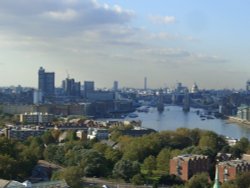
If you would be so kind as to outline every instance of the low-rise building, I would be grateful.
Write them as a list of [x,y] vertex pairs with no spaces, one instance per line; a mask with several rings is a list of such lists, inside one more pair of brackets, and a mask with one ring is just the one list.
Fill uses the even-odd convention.
[[41,113],[36,112],[32,113],[28,113],[20,114],[20,122],[23,123],[33,124],[42,123],[51,123],[53,121],[54,115],[46,113]]
[[172,174],[180,177],[183,181],[187,181],[188,180],[194,175],[198,173],[207,172],[208,174],[210,166],[210,161],[208,157],[208,156],[203,155],[199,155],[185,154],[187,155],[182,155],[175,157],[174,158],[170,160],[170,174]]
[[90,139],[94,139],[96,138],[98,140],[105,140],[109,138],[109,133],[107,129],[91,128],[90,129],[89,127],[88,132],[87,138]]
[[44,129],[30,129],[26,128],[18,129],[13,128],[11,129],[12,128],[7,128],[5,131],[5,136],[10,139],[24,140],[31,136],[37,137],[35,136],[42,136],[40,135],[44,134],[45,129],[44,131]]
[[239,175],[241,173],[250,171],[250,163],[244,160],[241,160],[237,159],[239,160],[234,160],[226,161],[218,163],[219,182],[223,183],[230,180],[234,180],[238,174]]

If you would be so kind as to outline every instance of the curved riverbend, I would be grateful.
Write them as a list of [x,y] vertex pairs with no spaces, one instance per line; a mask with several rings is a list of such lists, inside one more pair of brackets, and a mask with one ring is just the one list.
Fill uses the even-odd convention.
[[250,125],[240,125],[233,123],[228,123],[227,121],[220,119],[203,119],[196,113],[197,109],[190,109],[190,112],[183,112],[182,108],[178,106],[165,106],[165,110],[161,113],[158,112],[156,108],[150,108],[148,113],[138,113],[138,117],[142,122],[142,127],[150,128],[154,129],[158,131],[169,130],[175,130],[178,128],[183,127],[191,129],[196,128],[204,129],[213,131],[219,134],[239,139],[239,138],[244,137],[250,138]]

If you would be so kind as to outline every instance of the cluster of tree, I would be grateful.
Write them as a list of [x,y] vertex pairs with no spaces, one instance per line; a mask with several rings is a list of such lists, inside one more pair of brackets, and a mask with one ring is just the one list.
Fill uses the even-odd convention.
[[[248,139],[242,138],[236,145],[232,147],[227,144],[223,137],[218,135],[214,132],[197,129],[190,130],[190,129],[181,128],[174,131],[166,131],[152,134],[137,138],[122,136],[117,136],[117,149],[95,140],[90,141],[77,139],[74,131],[68,131],[63,143],[59,143],[58,138],[63,134],[59,131],[47,131],[40,137],[31,137],[24,142],[15,141],[4,138],[0,138],[0,178],[22,180],[30,176],[31,171],[38,159],[43,159],[64,166],[64,170],[56,172],[52,175],[52,179],[65,179],[70,186],[75,187],[79,187],[82,179],[78,177],[105,177],[118,179],[138,185],[148,183],[155,184],[159,183],[172,185],[179,184],[179,187],[202,187],[207,187],[209,184],[207,175],[201,174],[192,178],[187,184],[183,184],[178,178],[169,174],[169,163],[171,158],[180,154],[203,154],[209,156],[214,167],[216,152],[231,152],[236,157],[242,154],[250,151],[250,145]],[[211,167],[210,177],[213,179],[215,170]],[[236,180],[233,184],[238,185]]]
[[41,139],[37,138],[30,138],[25,141],[26,142],[21,142],[13,140],[10,140],[4,137],[0,137],[0,178],[7,179],[23,180],[30,176],[30,174],[37,161],[38,160],[42,158],[43,148],[43,143]]

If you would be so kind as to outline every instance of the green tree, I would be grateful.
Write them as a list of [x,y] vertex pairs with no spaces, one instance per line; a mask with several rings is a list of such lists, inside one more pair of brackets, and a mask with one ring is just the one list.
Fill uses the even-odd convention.
[[142,174],[137,174],[133,176],[131,180],[131,184],[132,183],[135,185],[143,185],[144,183],[144,176],[143,178]]
[[0,155],[0,176],[1,178],[11,180],[13,178],[15,178],[17,167],[17,161],[11,157],[7,155]]
[[156,160],[154,156],[151,155],[147,157],[144,161],[142,165],[142,170],[148,175],[152,175],[154,170],[156,170]]
[[135,162],[132,162],[128,160],[123,159],[119,161],[115,164],[113,171],[113,176],[117,178],[121,178],[128,182],[134,175],[139,173],[140,171],[140,169],[138,167],[138,162],[136,165]]
[[223,183],[221,186],[221,188],[238,188],[234,181],[230,181]]
[[199,143],[199,147],[202,149],[204,149],[211,148],[215,153],[219,151],[225,146],[227,145],[225,141],[222,137],[219,136],[215,133],[211,131],[207,131],[203,133],[200,139]]
[[7,139],[9,138],[4,137],[0,137],[0,154],[5,155],[15,156],[16,155],[15,146],[16,146],[14,141]]
[[42,139],[44,143],[44,144],[48,145],[49,144],[57,142],[56,141],[54,137],[53,136],[51,131],[47,131],[42,135]]
[[114,149],[110,147],[108,147],[105,152],[105,158],[113,163],[115,163],[121,159],[122,155],[121,151],[120,151],[116,149]]
[[242,175],[237,176],[235,180],[237,187],[238,188],[245,188],[250,187],[250,177],[249,179],[250,175],[250,172],[246,172],[244,173],[240,174]]
[[58,164],[63,164],[65,160],[64,155],[65,157],[65,154],[63,146],[53,145],[55,144],[51,144],[47,146],[44,151],[43,155],[45,159],[46,160],[57,163]]
[[107,145],[99,142],[94,144],[93,149],[103,154],[105,154],[105,152],[108,147]]
[[95,176],[99,177],[101,176],[105,176],[107,173],[107,162],[103,155],[100,153],[92,149],[90,150],[88,150],[84,153],[83,154],[82,158],[80,162],[80,165],[83,170],[85,176],[91,176],[89,177]]
[[62,172],[56,173],[53,175],[53,179],[59,179],[57,180],[64,179],[70,187],[75,188],[81,188],[82,186],[82,178],[83,176],[80,168],[75,166],[70,166],[72,167],[69,167],[63,170]]
[[205,173],[199,173],[201,174],[197,174],[192,177],[188,182],[186,185],[187,188],[210,188],[211,186],[208,181],[209,175]]
[[167,148],[165,148],[161,150],[159,154],[158,154],[156,159],[157,163],[157,170],[162,174],[168,174],[169,172],[169,165],[171,157],[171,150]]
[[69,130],[68,132],[67,130],[67,134],[65,140],[66,141],[76,141],[77,140],[76,133],[75,131]]

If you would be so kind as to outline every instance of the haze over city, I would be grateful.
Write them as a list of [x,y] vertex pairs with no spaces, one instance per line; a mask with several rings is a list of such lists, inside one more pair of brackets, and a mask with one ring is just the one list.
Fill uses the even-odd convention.
[[40,66],[56,73],[56,86],[60,85],[62,80],[69,75],[80,81],[87,80],[94,80],[97,87],[111,87],[114,80],[119,80],[120,86],[137,87],[143,88],[143,80],[146,75],[148,79],[148,87],[155,88],[170,86],[174,86],[177,80],[191,87],[195,81],[202,88],[244,88],[246,81],[250,78],[249,49],[249,41],[248,36],[250,31],[249,18],[249,1],[196,1],[166,0],[146,1],[138,0],[134,1],[102,0],[59,0],[55,1],[45,0],[24,0],[20,1],[8,0],[1,0],[0,5],[0,68],[1,86],[18,85],[37,87],[37,72]]

